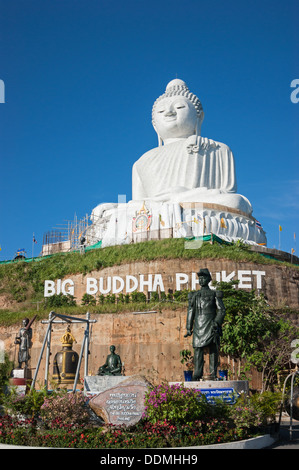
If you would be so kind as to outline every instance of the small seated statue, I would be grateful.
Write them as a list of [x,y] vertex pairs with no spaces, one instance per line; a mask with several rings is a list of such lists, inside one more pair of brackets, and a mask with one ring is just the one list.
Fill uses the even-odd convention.
[[121,359],[119,355],[115,354],[115,346],[111,344],[110,348],[110,352],[112,352],[107,356],[105,364],[100,367],[99,367],[97,375],[103,376],[106,375],[110,375],[117,376],[121,375],[122,369],[122,364]]

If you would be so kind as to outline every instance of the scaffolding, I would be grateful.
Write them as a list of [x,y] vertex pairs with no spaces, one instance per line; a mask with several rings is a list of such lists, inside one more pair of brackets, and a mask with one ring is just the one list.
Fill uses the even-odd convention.
[[80,250],[83,245],[91,245],[99,240],[93,240],[93,233],[90,229],[91,223],[89,215],[87,214],[81,219],[78,220],[76,213],[73,221],[65,221],[65,223],[59,225],[55,228],[45,233],[43,237],[43,244],[42,255],[46,255],[61,252]]
[[[72,391],[75,392],[76,390],[82,359],[84,354],[85,358],[84,365],[84,377],[88,375],[88,357],[89,353],[90,333],[90,323],[94,323],[98,320],[91,320],[89,312],[86,313],[86,317],[85,319],[56,313],[52,310],[49,315],[49,320],[45,321],[42,321],[42,323],[47,323],[48,327],[45,335],[38,362],[34,377],[31,386],[31,390],[34,388],[39,370],[45,348],[47,344],[46,355],[45,376],[44,381],[44,385],[46,390],[48,390],[48,382],[51,344],[51,333],[53,324],[60,323],[86,323],[86,326],[82,343],[75,377]],[[55,320],[56,318],[61,320]]]

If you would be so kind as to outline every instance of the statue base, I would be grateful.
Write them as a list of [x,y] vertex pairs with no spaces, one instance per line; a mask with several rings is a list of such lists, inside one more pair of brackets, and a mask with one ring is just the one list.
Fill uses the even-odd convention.
[[[213,203],[188,202],[182,203],[174,203],[146,200],[145,202],[139,201],[131,201],[127,203],[111,204],[101,204],[92,211],[91,217],[92,223],[86,232],[87,245],[92,245],[100,241],[102,247],[142,242],[143,241],[170,238],[180,238],[195,239],[195,242],[199,243],[198,237],[213,234],[229,242],[242,239],[247,244],[266,244],[266,235],[262,228],[256,224],[256,220],[249,214],[237,209]],[[189,248],[196,248],[196,244],[193,239],[193,244]]]
[[119,376],[119,383],[106,390],[89,397],[89,406],[94,413],[107,424],[130,426],[135,424],[142,418],[145,408],[144,398],[146,393],[149,388],[150,384],[145,377],[137,375],[127,377]]
[[224,398],[224,401],[231,404],[235,402],[236,397],[242,394],[249,395],[249,382],[245,380],[198,380],[200,381],[178,382],[169,382],[169,385],[182,385],[186,388],[191,388],[200,391],[205,394],[208,401],[212,401],[216,398]]
[[95,375],[97,376],[84,376],[84,394],[88,396],[92,396],[98,394],[118,385],[123,381],[128,379],[129,377],[121,375],[119,376],[110,376],[112,375],[101,376]]
[[28,392],[30,385],[32,381],[31,375],[31,371],[27,368],[25,367],[24,369],[20,368],[13,369],[9,381],[9,388],[14,388],[18,394],[24,394]]

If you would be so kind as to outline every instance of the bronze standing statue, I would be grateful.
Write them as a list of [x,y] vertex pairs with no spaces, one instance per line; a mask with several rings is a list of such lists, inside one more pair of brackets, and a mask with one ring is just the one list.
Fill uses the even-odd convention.
[[111,344],[110,349],[110,354],[107,356],[105,364],[99,368],[97,375],[121,375],[122,369],[122,364],[121,359],[119,355],[115,354],[115,346]]
[[19,344],[18,361],[18,368],[22,368],[22,364],[24,363],[26,368],[30,357],[29,355],[29,351],[31,344],[32,335],[32,331],[31,326],[36,316],[30,321],[26,317],[22,322],[22,326],[20,329],[18,334],[15,339],[15,344]]
[[223,292],[216,290],[211,290],[208,285],[211,280],[211,276],[208,269],[202,269],[197,273],[201,290],[189,293],[189,303],[188,307],[186,328],[187,332],[185,337],[193,335],[194,361],[194,369],[193,380],[199,380],[203,377],[204,354],[204,348],[209,346],[210,370],[209,380],[215,380],[217,376],[217,369],[219,353],[220,337],[222,333],[221,326],[223,322],[225,314],[225,309],[222,298]]

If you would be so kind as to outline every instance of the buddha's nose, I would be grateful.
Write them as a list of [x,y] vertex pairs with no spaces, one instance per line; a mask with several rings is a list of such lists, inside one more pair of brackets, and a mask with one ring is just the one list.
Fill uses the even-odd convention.
[[165,116],[171,116],[176,114],[174,109],[171,107],[166,111]]

